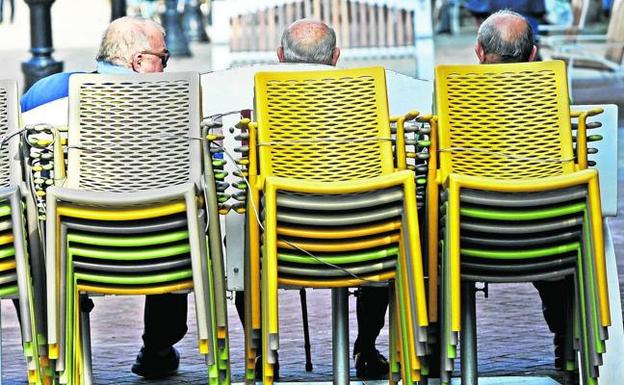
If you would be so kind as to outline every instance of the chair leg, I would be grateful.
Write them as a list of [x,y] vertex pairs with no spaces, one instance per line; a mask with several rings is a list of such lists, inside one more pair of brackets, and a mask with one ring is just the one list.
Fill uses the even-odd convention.
[[[2,384],[2,344],[0,343],[0,385]],[[0,308],[0,341],[2,340],[2,333],[1,316],[1,306]]]
[[307,298],[305,288],[301,288],[299,292],[301,305],[304,339],[305,361],[305,370],[310,373],[313,369],[313,366],[311,358],[311,348],[310,339],[308,318],[307,305]]
[[462,299],[462,330],[460,339],[461,363],[461,385],[478,385],[477,356],[477,352],[476,317],[475,284],[472,282],[463,282],[461,291]]
[[80,324],[79,328],[80,332],[80,339],[83,367],[83,372],[82,373],[83,377],[84,385],[90,385],[93,383],[92,378],[92,354],[91,350],[90,327],[90,318],[89,311],[84,311],[80,310]]
[[333,385],[349,385],[349,348],[348,299],[348,288],[334,288],[332,291],[332,345],[333,367]]

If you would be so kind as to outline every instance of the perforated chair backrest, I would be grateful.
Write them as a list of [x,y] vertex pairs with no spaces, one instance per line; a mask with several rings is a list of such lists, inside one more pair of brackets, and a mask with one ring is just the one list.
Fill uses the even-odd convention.
[[201,172],[201,161],[199,79],[198,72],[123,75],[79,74],[70,77],[69,112],[68,161],[66,187],[95,191],[118,192],[136,192],[166,187],[191,181],[199,184]]
[[261,174],[326,182],[368,178],[391,172],[393,167],[384,69],[380,67],[343,70],[282,72],[259,72],[255,77],[256,116],[258,123],[258,140]]
[[616,46],[608,48],[606,52],[606,58],[610,61],[616,63],[621,63],[624,58],[624,0],[615,0],[612,8],[610,20],[607,32],[607,42],[616,42],[620,44]]
[[[7,135],[15,133],[19,126],[18,122],[19,114],[17,83],[13,80],[0,80],[0,141]],[[19,161],[15,158],[17,155],[19,144],[19,136],[14,136],[3,144],[0,150],[0,188],[5,187],[10,184],[17,185],[21,177]]]
[[519,179],[548,177],[574,171],[574,166],[569,111],[569,102],[564,63],[560,61],[526,63],[454,66],[437,66],[436,71],[436,103],[438,110],[440,145],[440,165],[443,181],[450,172],[467,175],[484,176],[499,179]]

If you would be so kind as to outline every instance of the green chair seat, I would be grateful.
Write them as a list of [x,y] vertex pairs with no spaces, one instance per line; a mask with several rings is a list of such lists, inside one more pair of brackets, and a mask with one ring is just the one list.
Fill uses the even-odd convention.
[[113,248],[99,249],[88,247],[84,247],[70,246],[68,252],[73,256],[79,256],[98,259],[115,260],[145,260],[163,258],[169,257],[177,255],[186,254],[190,252],[190,247],[188,243],[170,245],[157,248],[139,248],[138,250],[134,250],[126,248],[120,250]]
[[68,242],[73,242],[96,246],[121,247],[141,247],[166,244],[184,240],[188,240],[188,231],[186,230],[164,233],[160,233],[152,235],[136,236],[122,236],[118,235],[112,236],[105,236],[93,234],[80,233],[72,232],[68,233],[67,238]]

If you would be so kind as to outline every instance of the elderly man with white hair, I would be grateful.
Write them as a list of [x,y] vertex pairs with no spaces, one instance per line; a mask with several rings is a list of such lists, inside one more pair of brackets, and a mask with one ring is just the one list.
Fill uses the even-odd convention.
[[[157,23],[151,20],[137,17],[123,17],[112,22],[105,31],[97,57],[96,73],[107,74],[128,74],[162,72],[166,66],[170,55],[166,48],[164,29]],[[161,295],[148,295],[145,300],[143,345],[132,368],[132,372],[146,378],[158,378],[168,376],[175,373],[179,366],[179,352],[172,346],[181,340],[187,331],[187,294],[163,294]],[[66,111],[70,72],[65,72],[52,75],[38,81],[21,98],[21,110],[28,115],[51,106],[57,111]],[[81,302],[81,309],[86,312],[93,306],[90,300]]]

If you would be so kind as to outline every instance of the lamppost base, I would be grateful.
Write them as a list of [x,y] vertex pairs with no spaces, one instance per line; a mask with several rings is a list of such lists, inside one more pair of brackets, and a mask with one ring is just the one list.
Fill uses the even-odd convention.
[[188,41],[182,27],[180,16],[177,10],[177,0],[167,0],[166,3],[165,13],[163,15],[163,25],[166,31],[166,35],[165,38],[167,47],[172,57],[188,57],[192,56],[188,43]]
[[182,17],[182,23],[184,31],[188,40],[196,42],[209,42],[210,40],[205,30],[205,26],[202,13],[198,2],[193,0],[187,0],[184,7],[184,11]]

